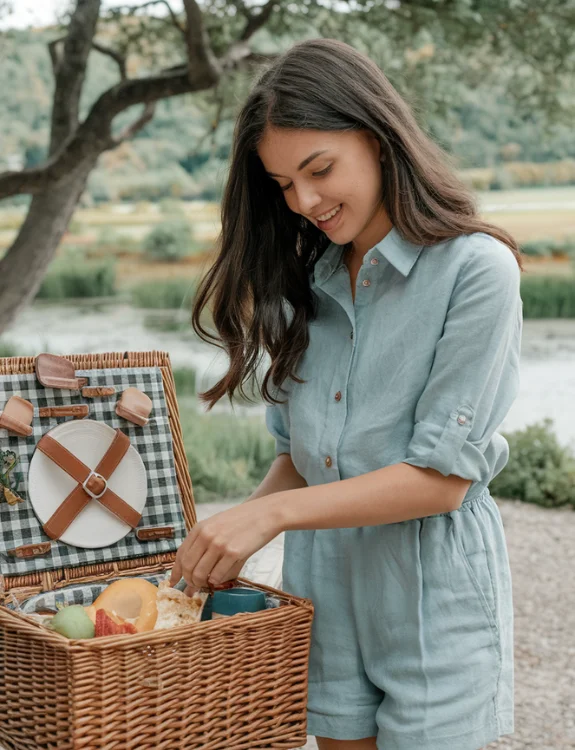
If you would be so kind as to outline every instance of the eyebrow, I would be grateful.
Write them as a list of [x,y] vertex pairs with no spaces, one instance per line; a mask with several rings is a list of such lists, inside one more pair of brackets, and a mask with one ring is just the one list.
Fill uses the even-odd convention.
[[[306,166],[314,159],[318,156],[329,150],[325,149],[323,150],[317,151],[313,153],[302,161],[296,170],[300,171]],[[282,177],[282,176],[271,172],[267,172],[268,175],[274,177]]]

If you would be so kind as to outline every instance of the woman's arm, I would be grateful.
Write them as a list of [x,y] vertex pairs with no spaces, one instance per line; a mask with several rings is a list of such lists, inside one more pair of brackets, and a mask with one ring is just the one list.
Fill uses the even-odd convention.
[[291,458],[291,455],[287,453],[282,453],[277,456],[263,480],[253,493],[247,498],[246,502],[282,491],[302,488],[307,487],[307,482],[296,470]]
[[455,475],[445,476],[433,469],[414,467],[405,463],[399,463],[348,479],[277,493],[266,499],[266,505],[274,516],[276,527],[281,530],[347,528],[394,523],[451,511],[459,507],[472,481]]

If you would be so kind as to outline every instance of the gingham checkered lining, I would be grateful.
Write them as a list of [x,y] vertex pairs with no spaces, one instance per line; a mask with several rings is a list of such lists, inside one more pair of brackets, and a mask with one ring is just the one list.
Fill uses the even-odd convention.
[[[0,503],[0,564],[3,575],[17,575],[39,570],[74,567],[88,564],[134,558],[176,550],[185,537],[186,533],[175,469],[172,439],[160,367],[155,367],[120,368],[76,370],[77,377],[88,377],[90,386],[115,386],[116,394],[109,397],[83,398],[80,391],[44,388],[33,374],[0,375],[0,411],[12,395],[18,395],[34,404],[33,434],[25,439],[0,428],[0,448],[14,450],[20,458],[18,467],[24,477],[17,490],[26,502],[12,506],[4,502]],[[41,436],[62,422],[70,421],[73,417],[39,418],[38,408],[67,404],[89,404],[90,412],[87,418],[104,422],[115,429],[120,427],[140,455],[146,468],[148,483],[148,496],[139,526],[174,526],[174,538],[151,541],[138,541],[134,529],[116,544],[93,550],[80,548],[53,541],[51,553],[42,557],[23,559],[7,556],[6,551],[15,547],[49,541],[32,509],[27,492],[28,465]],[[140,427],[115,414],[115,405],[121,394],[128,387],[137,387],[151,398],[153,406],[148,425]]]
[[[92,604],[103,590],[114,580],[122,579],[112,579],[104,583],[94,584],[72,585],[57,591],[46,592],[31,597],[23,602],[19,608],[23,613],[28,614],[45,609],[57,609],[57,605],[77,605],[88,606]],[[158,586],[163,579],[169,578],[170,574],[161,573],[159,574],[138,576]],[[280,600],[266,593],[266,609],[275,608],[280,605]],[[186,584],[183,579],[174,587],[184,591]],[[9,598],[6,605],[13,610],[18,608]]]

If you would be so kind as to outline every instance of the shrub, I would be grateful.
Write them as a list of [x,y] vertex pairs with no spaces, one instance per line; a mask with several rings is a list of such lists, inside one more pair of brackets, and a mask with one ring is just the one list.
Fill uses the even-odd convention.
[[191,310],[191,302],[196,292],[196,280],[192,278],[178,278],[178,279],[144,282],[134,286],[131,290],[131,299],[134,306],[146,309],[179,309],[185,306]]
[[513,498],[547,507],[557,507],[569,504],[575,508],[575,457],[565,448],[560,445],[551,430],[552,420],[547,418],[542,421],[510,434],[503,433],[509,444],[510,454],[508,464],[491,482],[489,488],[492,495],[507,498]]
[[200,414],[192,407],[181,409],[183,436],[196,502],[203,502],[242,497],[247,498],[263,479],[275,458],[275,442],[269,434],[261,417],[241,417],[223,413]]
[[562,277],[546,276],[524,276],[521,280],[521,295],[523,302],[523,319],[546,318],[575,318],[575,277],[571,276]]
[[189,222],[185,219],[170,219],[155,226],[144,239],[144,249],[155,260],[170,262],[177,261],[193,252],[193,237]]
[[555,248],[556,242],[555,240],[547,238],[548,239],[542,239],[527,241],[521,244],[521,251],[525,254],[530,256],[547,257],[551,256],[552,249]]
[[89,298],[113,296],[117,293],[116,286],[116,267],[114,262],[110,260],[103,262],[88,262],[84,260],[64,256],[55,260],[50,266],[48,271],[37,294],[37,298],[55,300]]
[[189,368],[173,368],[173,373],[176,389],[177,397],[194,396],[196,395],[196,370]]

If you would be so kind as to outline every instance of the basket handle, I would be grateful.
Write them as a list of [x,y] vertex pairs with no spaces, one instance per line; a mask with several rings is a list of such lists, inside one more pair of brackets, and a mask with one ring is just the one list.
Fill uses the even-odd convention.
[[42,452],[79,483],[44,525],[43,529],[47,536],[54,540],[59,539],[73,521],[92,499],[97,500],[121,520],[133,528],[137,526],[141,519],[141,515],[108,487],[107,481],[120,463],[130,446],[130,439],[118,428],[114,439],[95,470],[91,469],[61,444],[47,434],[40,439],[37,446]]

